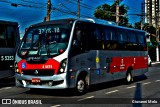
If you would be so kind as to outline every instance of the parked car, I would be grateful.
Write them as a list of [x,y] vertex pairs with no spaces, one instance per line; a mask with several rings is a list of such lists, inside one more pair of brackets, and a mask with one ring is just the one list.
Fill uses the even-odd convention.
[[148,66],[151,67],[152,66],[152,62],[150,56],[148,54]]

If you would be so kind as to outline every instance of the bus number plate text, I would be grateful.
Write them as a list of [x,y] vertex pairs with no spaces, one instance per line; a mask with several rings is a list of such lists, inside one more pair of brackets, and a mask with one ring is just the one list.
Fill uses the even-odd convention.
[[39,78],[32,78],[32,83],[40,83],[41,81],[41,79]]

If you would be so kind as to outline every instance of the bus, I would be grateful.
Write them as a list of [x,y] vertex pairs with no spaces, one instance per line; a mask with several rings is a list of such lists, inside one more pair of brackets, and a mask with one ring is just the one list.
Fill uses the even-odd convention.
[[107,23],[102,23],[102,21],[98,21],[87,19],[61,19],[35,24],[30,26],[26,32],[23,38],[18,50],[16,54],[15,69],[16,85],[18,87],[26,87],[34,90],[39,88],[46,89],[64,89],[69,88],[74,89],[80,94],[85,93],[90,85],[125,78],[126,82],[130,83],[133,81],[133,77],[141,75],[148,71],[148,56],[146,40],[146,34],[144,31],[123,27],[117,26],[113,24]]
[[13,22],[9,21],[0,20],[0,78],[2,78],[14,76],[15,72],[14,67],[14,63],[16,51],[18,47],[20,40],[19,33],[19,29],[18,24],[17,22]]

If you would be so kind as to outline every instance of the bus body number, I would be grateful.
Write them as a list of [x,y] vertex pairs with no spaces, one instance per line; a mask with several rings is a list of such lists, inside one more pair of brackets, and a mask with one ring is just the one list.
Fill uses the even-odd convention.
[[14,56],[1,56],[1,61],[10,61],[14,60]]
[[42,68],[45,69],[51,69],[52,67],[52,65],[43,65]]

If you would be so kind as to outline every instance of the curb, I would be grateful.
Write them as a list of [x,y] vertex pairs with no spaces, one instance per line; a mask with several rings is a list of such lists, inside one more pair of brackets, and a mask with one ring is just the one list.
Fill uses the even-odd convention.
[[152,64],[159,64],[160,62],[152,62]]

